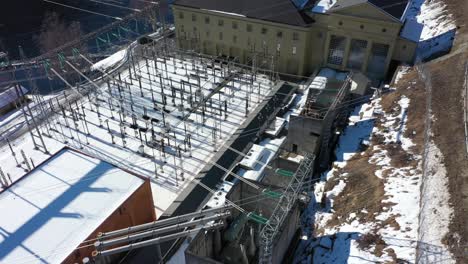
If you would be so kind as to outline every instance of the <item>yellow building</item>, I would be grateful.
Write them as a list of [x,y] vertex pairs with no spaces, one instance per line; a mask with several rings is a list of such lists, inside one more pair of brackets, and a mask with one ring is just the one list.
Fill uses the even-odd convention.
[[[277,70],[284,73],[299,75],[309,75],[317,68],[325,66],[341,70],[349,70],[360,71],[375,80],[384,78],[392,62],[413,62],[417,43],[401,36],[407,10],[411,0],[235,0],[176,0],[173,5],[177,42],[180,48],[193,50],[211,55],[221,55],[233,57],[242,63],[250,63],[253,52],[265,54],[275,58]],[[262,67],[269,67],[268,63]]]

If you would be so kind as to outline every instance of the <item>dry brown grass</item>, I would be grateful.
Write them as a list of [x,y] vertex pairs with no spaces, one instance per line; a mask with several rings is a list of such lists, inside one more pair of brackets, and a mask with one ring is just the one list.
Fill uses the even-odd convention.
[[[388,248],[380,236],[375,235],[380,228],[389,227],[399,231],[400,227],[396,219],[399,215],[395,215],[383,221],[376,220],[376,216],[391,208],[394,204],[384,201],[388,198],[385,193],[384,184],[392,170],[382,170],[382,179],[374,175],[380,167],[368,161],[375,154],[371,147],[359,155],[355,155],[343,169],[337,171],[337,175],[326,185],[326,190],[330,190],[336,185],[339,174],[348,173],[345,179],[346,185],[343,191],[334,200],[334,213],[332,219],[327,223],[327,227],[338,226],[348,220],[350,213],[355,213],[360,222],[375,223],[374,231],[362,236],[359,243],[362,248],[374,247],[374,255],[379,256],[385,253],[392,257],[394,263],[399,263],[394,251]],[[423,142],[424,121],[422,117],[425,112],[425,96],[423,87],[412,79],[416,76],[416,72],[411,72],[400,81],[400,88],[396,91],[383,96],[381,102],[382,107],[385,112],[394,116],[399,115],[401,110],[398,102],[403,95],[411,99],[406,124],[407,129],[403,135],[410,138],[418,145],[412,149],[414,153],[406,153],[398,143],[387,144],[382,135],[374,134],[371,141],[371,146],[378,146],[386,151],[391,160],[391,166],[397,168],[408,167],[417,168],[418,162],[413,154],[419,154],[422,149],[418,143]],[[381,131],[385,130],[383,117],[376,119],[375,126]],[[399,127],[400,120],[395,120],[395,129]],[[408,86],[413,88],[406,90]]]
[[[347,172],[346,185],[341,193],[335,198],[333,207],[334,213],[332,218],[327,224],[328,227],[337,226],[346,221],[351,213],[355,213],[357,218],[361,223],[368,222],[374,222],[376,216],[382,212],[384,207],[390,207],[391,204],[383,202],[385,198],[384,184],[383,180],[374,175],[379,166],[369,163],[369,159],[373,153],[369,148],[361,155],[357,155],[350,159],[347,164],[339,173]],[[336,182],[331,182],[327,189],[332,189]]]
[[[433,93],[432,108],[435,119],[432,129],[435,143],[440,149],[443,155],[449,181],[450,203],[454,209],[454,217],[449,227],[449,231],[444,240],[455,256],[458,263],[468,263],[468,256],[462,245],[468,244],[468,199],[468,159],[465,153],[463,141],[464,134],[463,121],[463,110],[462,94],[464,78],[464,66],[468,59],[468,34],[467,21],[468,6],[465,0],[443,0],[449,12],[455,20],[457,25],[457,32],[452,53],[427,64],[432,80]],[[459,234],[460,242],[455,234]]]
[[[452,251],[458,258],[458,263],[467,263],[468,260],[466,255],[463,256],[463,248],[459,245],[466,245],[468,242],[468,224],[466,211],[468,211],[468,160],[465,153],[463,119],[463,113],[462,90],[464,78],[463,67],[467,57],[463,60],[458,56],[453,56],[446,60],[428,65],[432,76],[433,96],[432,107],[435,119],[432,129],[435,143],[440,149],[444,157],[444,162],[449,180],[450,203],[453,207],[455,211],[454,218],[450,225],[450,232],[445,240]],[[461,240],[458,244],[456,239],[449,239],[454,237],[457,232],[460,236]]]

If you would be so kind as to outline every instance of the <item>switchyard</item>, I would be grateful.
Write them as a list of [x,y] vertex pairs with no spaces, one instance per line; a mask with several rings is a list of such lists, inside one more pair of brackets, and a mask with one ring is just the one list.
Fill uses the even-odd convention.
[[[438,10],[440,3],[404,1],[386,4],[381,1],[307,0],[218,1],[204,0],[145,1],[140,0],[123,3],[92,0],[90,6],[99,5],[121,9],[121,13],[96,12],[84,6],[43,0],[54,7],[67,8],[108,19],[104,27],[82,35],[78,25],[48,25],[44,20],[38,40],[42,55],[27,59],[28,47],[18,46],[19,57],[0,52],[0,208],[6,215],[0,219],[0,263],[83,263],[104,264],[163,263],[174,264],[225,263],[229,264],[272,263],[360,262],[364,259],[376,262],[441,258],[447,245],[442,238],[452,234],[439,223],[455,220],[443,205],[450,191],[438,188],[439,198],[427,193],[425,178],[433,157],[426,152],[427,146],[437,147],[429,135],[433,123],[430,113],[438,111],[438,100],[431,100],[432,78],[422,62],[449,48],[460,26],[437,37],[443,20],[424,13],[428,6]],[[412,79],[417,73],[428,89],[427,116],[424,134],[413,113],[424,96]],[[428,244],[426,231],[436,225],[436,245]],[[66,32],[76,39],[47,43]],[[417,156],[418,142],[424,136],[424,156]],[[436,153],[437,165],[444,169],[443,156]],[[416,70],[398,64],[416,62]],[[425,206],[426,202],[437,204],[438,210]],[[398,72],[387,86],[396,66]]]
[[[221,260],[220,253],[226,251],[227,255],[242,251],[243,260],[265,263],[280,261],[286,257],[287,246],[297,234],[300,196],[311,187],[315,159],[320,143],[313,146],[301,144],[300,152],[289,146],[301,138],[287,138],[284,129],[295,130],[305,119],[298,120],[297,114],[303,118],[315,107],[320,115],[318,119],[326,119],[326,128],[316,127],[317,133],[330,133],[338,107],[349,92],[351,76],[346,73],[325,69],[309,78],[301,85],[280,80],[275,70],[275,58],[266,54],[253,52],[251,61],[246,65],[237,64],[237,58],[208,56],[178,49],[171,38],[162,33],[137,42],[97,63],[75,49],[73,58],[62,58],[62,67],[48,65],[46,73],[61,80],[68,89],[45,96],[35,96],[30,104],[20,102],[17,111],[7,118],[2,128],[6,132],[1,150],[2,187],[5,192],[28,172],[66,146],[75,149],[120,168],[145,177],[150,181],[156,219],[163,222],[154,226],[143,228],[148,235],[142,236],[131,228],[112,238],[98,235],[92,259],[100,263],[108,263],[121,258],[125,263],[169,261],[181,255],[179,247],[187,236],[196,236],[199,230],[213,230],[222,234],[232,232],[230,240],[222,239],[223,246],[210,255],[202,256]],[[255,223],[255,245],[244,243],[243,249],[236,247],[236,241],[247,234],[234,225],[245,225],[246,221]],[[198,217],[217,220],[212,225],[211,221],[186,222],[194,212],[219,208],[214,215],[201,212]],[[238,202],[265,195],[267,204],[251,205]],[[73,72],[82,82],[73,82],[64,76]],[[187,263],[192,263],[189,257],[199,254],[188,249]],[[325,105],[314,95],[327,96]],[[328,85],[316,86],[318,80],[333,83]],[[20,86],[15,86],[18,95],[22,96]],[[257,210],[266,205],[270,210]],[[176,226],[165,226],[166,221]],[[283,235],[284,228],[291,231]],[[90,180],[84,177],[77,181]],[[112,245],[109,249],[102,245]]]
[[[37,164],[65,145],[70,146],[101,158],[115,165],[132,170],[152,179],[156,210],[158,216],[170,205],[177,195],[198,173],[207,164],[212,164],[211,159],[221,147],[247,118],[273,91],[274,83],[268,76],[254,71],[255,67],[244,69],[236,67],[229,61],[216,61],[191,54],[174,51],[165,55],[154,46],[142,46],[126,51],[130,62],[119,70],[111,73],[99,69],[103,74],[102,78],[93,80],[88,79],[89,84],[76,87],[64,80],[71,88],[51,98],[41,99],[38,113],[31,112],[27,104],[22,110],[24,118],[30,127],[28,132],[17,139],[3,142],[1,168],[10,179],[4,187],[15,181]],[[77,62],[66,60],[66,71],[78,71]],[[60,69],[50,68],[50,74],[61,76]],[[80,63],[91,62],[83,54],[80,58]],[[49,116],[46,120],[37,125],[41,116]],[[89,78],[81,72],[82,78]]]

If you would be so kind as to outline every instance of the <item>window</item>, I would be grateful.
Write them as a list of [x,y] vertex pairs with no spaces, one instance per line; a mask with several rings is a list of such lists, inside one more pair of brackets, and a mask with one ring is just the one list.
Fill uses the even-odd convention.
[[197,18],[195,14],[192,14],[192,21],[195,22]]
[[378,74],[383,74],[385,69],[387,56],[388,54],[389,49],[389,45],[385,44],[373,43],[370,56],[369,59],[368,68],[368,72]]
[[183,31],[184,33],[184,25],[181,25],[180,29],[182,33]]
[[343,62],[343,59],[345,50],[346,38],[341,36],[332,35],[330,41],[329,49],[328,58],[327,60],[329,64],[332,64],[341,66]]
[[387,31],[386,28],[383,28],[382,31],[384,33]]
[[252,32],[252,25],[251,24],[247,24],[246,28],[247,32]]
[[237,43],[237,36],[234,35],[233,38],[233,43]]
[[197,32],[197,27],[193,27],[194,34],[195,33]]
[[179,12],[179,17],[180,19],[184,19],[184,13],[183,12]]
[[281,44],[279,43],[277,43],[277,52],[280,52],[281,46]]
[[205,17],[205,24],[209,24],[210,22],[210,18],[209,17]]
[[367,48],[367,41],[365,40],[352,39],[351,41],[350,50],[348,58],[348,63],[347,67],[353,69],[359,70],[361,69],[364,62],[365,57]]
[[220,32],[219,35],[219,40],[223,40],[223,32]]
[[299,41],[299,33],[295,32],[293,34],[293,40],[297,41],[298,39]]
[[282,38],[283,34],[283,32],[282,31],[278,31],[277,33],[277,37],[280,38]]
[[298,145],[294,144],[292,144],[292,151],[293,153],[297,153],[298,151]]
[[292,54],[295,55],[296,55],[297,49],[295,46],[292,48]]
[[261,31],[262,34],[266,34],[268,30],[266,30],[268,29],[263,27]]
[[237,22],[233,21],[232,23],[232,27],[233,29],[237,29],[238,27],[238,26]]
[[210,32],[208,30],[206,33],[207,38],[208,37],[210,36]]
[[342,23],[344,22],[340,21],[339,20],[338,25],[342,26],[344,24]]
[[360,29],[364,29],[364,25],[360,25]]
[[224,21],[222,20],[218,20],[218,24],[219,26],[223,26],[224,25]]

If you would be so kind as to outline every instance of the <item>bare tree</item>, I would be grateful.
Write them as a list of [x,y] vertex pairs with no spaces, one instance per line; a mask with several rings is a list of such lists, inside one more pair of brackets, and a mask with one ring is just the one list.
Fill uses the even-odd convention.
[[40,34],[36,37],[36,41],[42,54],[49,51],[75,39],[80,37],[82,32],[80,24],[77,20],[73,22],[68,25],[57,13],[53,12],[48,12],[45,16],[41,25],[41,30]]

